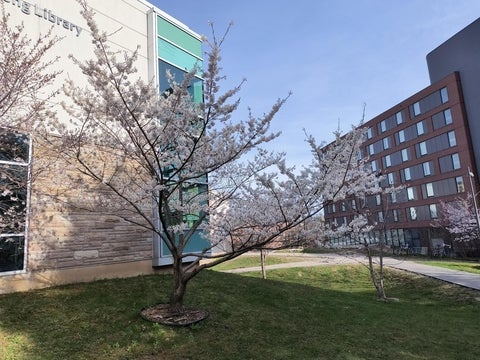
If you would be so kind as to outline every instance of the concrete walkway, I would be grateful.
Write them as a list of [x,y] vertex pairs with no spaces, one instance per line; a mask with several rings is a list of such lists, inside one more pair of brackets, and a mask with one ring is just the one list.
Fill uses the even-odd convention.
[[[384,264],[385,266],[422,275],[438,279],[447,282],[474,289],[480,290],[480,274],[475,274],[427,265],[417,263],[413,261],[384,257]],[[289,256],[305,258],[305,260],[294,262],[271,265],[267,265],[267,270],[300,267],[305,267],[343,264],[366,263],[367,259],[365,256],[354,254],[350,255],[328,254],[307,254],[285,253],[276,253],[275,256]],[[261,266],[242,268],[224,271],[230,273],[239,273],[261,271]]]

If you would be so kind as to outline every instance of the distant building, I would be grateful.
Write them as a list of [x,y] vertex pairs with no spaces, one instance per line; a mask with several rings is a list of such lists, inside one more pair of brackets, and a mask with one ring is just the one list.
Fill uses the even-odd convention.
[[[171,256],[161,240],[142,228],[105,214],[78,211],[67,213],[56,211],[54,207],[39,209],[39,198],[55,177],[55,173],[47,174],[33,183],[27,181],[30,170],[36,167],[41,152],[27,135],[10,130],[0,129],[0,170],[14,173],[23,185],[12,193],[0,193],[0,293],[24,290],[64,283],[112,277],[129,276],[154,272],[156,266],[171,264]],[[113,49],[133,51],[140,45],[136,66],[138,71],[137,75],[145,81],[155,80],[162,92],[169,88],[165,73],[167,68],[179,81],[185,72],[202,65],[202,41],[200,36],[183,24],[144,0],[103,0],[89,2],[96,14],[96,20],[100,28],[110,34],[109,41]],[[52,50],[48,56],[61,58],[55,66],[61,66],[62,73],[57,80],[56,86],[60,86],[67,79],[72,79],[80,84],[84,81],[81,71],[67,57],[70,53],[82,61],[93,55],[90,35],[85,21],[80,14],[80,5],[74,0],[39,0],[35,2],[4,0],[3,5],[12,25],[23,22],[27,34],[34,40],[52,27],[53,34],[63,38]],[[23,207],[15,210],[24,215],[24,221],[12,226],[1,226],[7,209],[11,203],[11,195],[22,199]],[[191,89],[194,101],[203,101],[202,79],[196,78]],[[195,243],[205,241],[197,236],[187,251],[199,251],[204,248]],[[68,123],[70,117],[58,106],[57,110],[61,119]],[[92,190],[85,192],[78,188],[78,196],[87,197]],[[2,182],[11,180],[0,177]],[[61,96],[55,99],[59,104]]]
[[[394,245],[408,244],[422,254],[431,253],[435,246],[452,243],[449,235],[444,229],[432,226],[440,215],[440,204],[478,192],[478,172],[480,157],[480,143],[471,140],[480,135],[480,31],[480,18],[427,55],[427,60],[432,84],[364,124],[368,135],[362,146],[363,155],[368,156],[372,170],[384,174],[388,184],[405,186],[399,193],[386,199],[379,196],[368,199],[368,207],[377,212],[376,218],[386,217],[387,229],[387,243]],[[353,210],[345,202],[328,205],[325,212],[326,223],[339,225],[351,221]],[[388,202],[388,213],[382,214],[382,201]],[[349,238],[333,239],[340,243],[349,243]]]

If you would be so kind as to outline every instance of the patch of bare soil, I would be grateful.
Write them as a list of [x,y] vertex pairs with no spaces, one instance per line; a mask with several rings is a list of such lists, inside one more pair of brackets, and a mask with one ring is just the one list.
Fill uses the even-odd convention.
[[200,322],[208,317],[208,312],[199,309],[187,308],[183,308],[182,311],[176,311],[172,310],[168,304],[158,304],[141,310],[140,315],[146,320],[170,326],[186,326],[194,324]]

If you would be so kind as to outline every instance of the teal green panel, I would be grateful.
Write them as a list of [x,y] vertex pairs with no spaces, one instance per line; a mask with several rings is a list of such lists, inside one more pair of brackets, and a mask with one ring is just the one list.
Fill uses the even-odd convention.
[[158,56],[162,59],[175,65],[183,70],[188,71],[192,70],[195,66],[202,67],[202,61],[188,53],[162,39],[158,38]]
[[202,42],[198,39],[187,32],[167,21],[161,17],[157,15],[157,27],[158,35],[163,37],[186,50],[201,58],[202,56],[202,52],[201,48]]
[[197,103],[203,103],[203,82],[201,81],[195,81],[195,82],[193,85],[194,89],[193,90],[194,97],[193,95],[193,101]]
[[[206,249],[210,247],[210,245],[208,241],[203,237],[201,235],[202,230],[196,230],[190,239],[184,250],[184,253],[197,252],[201,252]],[[162,249],[163,247],[162,257],[171,256],[171,253],[167,246],[162,242]]]

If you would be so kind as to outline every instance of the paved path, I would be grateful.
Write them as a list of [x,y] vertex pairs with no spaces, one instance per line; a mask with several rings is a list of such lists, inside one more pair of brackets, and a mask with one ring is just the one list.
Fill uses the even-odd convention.
[[[473,289],[480,290],[480,274],[475,274],[427,265],[417,263],[413,261],[385,257],[384,262],[385,266],[397,269],[415,273],[449,282]],[[350,255],[348,256],[336,254],[300,254],[292,253],[280,254],[278,253],[274,255],[301,257],[305,259],[301,261],[271,265],[267,265],[267,270],[297,267],[305,267],[342,264],[362,263],[366,263],[367,259],[365,256],[357,255]],[[256,267],[242,268],[224,271],[231,273],[240,273],[257,271],[261,271],[260,265]]]

